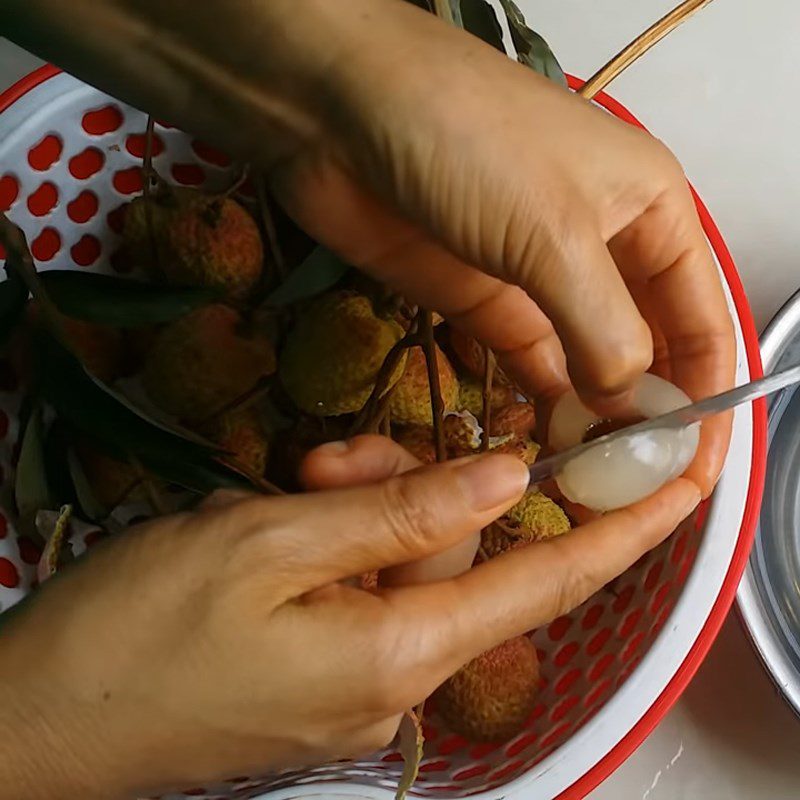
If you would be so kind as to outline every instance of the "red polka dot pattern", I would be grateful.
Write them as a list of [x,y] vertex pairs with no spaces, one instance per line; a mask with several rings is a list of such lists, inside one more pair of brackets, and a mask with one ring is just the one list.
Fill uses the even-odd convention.
[[[126,139],[125,144],[126,150],[133,156],[138,159],[144,158],[146,147],[146,137],[144,133],[130,134]],[[161,154],[164,150],[164,145],[163,141],[159,135],[154,132],[152,140],[152,155],[154,158]]]
[[171,170],[172,176],[177,183],[188,186],[201,186],[205,181],[205,173],[201,167],[195,164],[174,164]]
[[99,258],[101,251],[101,245],[97,238],[87,233],[70,249],[70,253],[73,260],[78,266],[87,267],[95,263]]
[[69,162],[69,172],[75,178],[81,180],[87,180],[100,171],[104,165],[105,159],[101,151],[93,147],[91,147],[72,157]]
[[115,105],[109,105],[98,109],[86,112],[83,116],[82,121],[82,127],[85,132],[92,136],[99,136],[114,132],[119,129],[123,122],[124,117],[119,107]]
[[61,237],[57,230],[47,227],[33,241],[30,246],[31,252],[34,258],[39,261],[46,262],[52,260],[59,251],[61,247]]
[[11,588],[15,588],[19,585],[20,577],[17,568],[12,561],[4,557],[0,557],[0,586]]
[[53,134],[48,134],[28,152],[28,162],[31,168],[40,172],[49,170],[54,164],[58,162],[63,151],[63,145],[61,139],[57,136]]
[[67,204],[67,216],[74,222],[82,224],[88,222],[98,213],[99,203],[97,196],[92,192],[88,190],[84,190],[74,199]]
[[5,211],[9,210],[16,200],[19,194],[19,184],[16,177],[9,174],[5,174],[0,179],[0,211]]
[[112,182],[114,187],[120,194],[127,195],[139,194],[143,189],[143,179],[141,167],[137,166],[115,172]]
[[45,182],[38,187],[27,199],[27,205],[28,209],[33,216],[40,217],[47,215],[54,209],[58,201],[58,191],[55,185],[49,182]]

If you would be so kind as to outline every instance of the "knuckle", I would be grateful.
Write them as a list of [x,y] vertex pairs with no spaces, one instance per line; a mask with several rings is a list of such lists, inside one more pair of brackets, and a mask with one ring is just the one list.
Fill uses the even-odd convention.
[[400,546],[401,550],[411,558],[427,551],[429,542],[438,532],[438,517],[433,503],[429,502],[430,498],[425,498],[420,482],[403,478],[396,478],[383,483],[381,503],[383,522],[388,532]]

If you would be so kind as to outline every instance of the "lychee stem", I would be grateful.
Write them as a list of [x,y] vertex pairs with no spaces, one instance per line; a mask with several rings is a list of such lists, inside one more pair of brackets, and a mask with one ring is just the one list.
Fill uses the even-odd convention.
[[201,421],[200,426],[205,426],[218,420],[222,417],[231,412],[240,410],[249,406],[269,392],[272,385],[272,380],[268,377],[262,377],[250,389],[228,402]]
[[432,317],[432,312],[421,308],[418,314],[420,332],[427,370],[430,394],[436,456],[436,461],[441,462],[447,459],[443,424],[444,406],[439,377],[438,362],[434,337]]
[[350,429],[350,436],[373,428],[374,422],[380,413],[382,399],[388,394],[387,389],[390,380],[400,362],[405,349],[421,344],[416,325],[412,322],[412,327],[406,335],[396,342],[387,354],[377,374],[373,389],[369,397],[359,412]]
[[685,0],[627,45],[606,64],[587,80],[578,93],[586,99],[592,99],[617,77],[650,49],[695,13],[710,3],[713,0]]
[[494,373],[494,357],[489,347],[483,346],[484,368],[484,375],[482,401],[482,425],[483,429],[481,441],[481,452],[488,452],[489,448],[491,417],[491,398]]

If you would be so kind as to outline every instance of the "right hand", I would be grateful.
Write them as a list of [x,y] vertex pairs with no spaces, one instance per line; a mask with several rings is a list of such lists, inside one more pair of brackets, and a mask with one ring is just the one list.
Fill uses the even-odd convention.
[[340,582],[369,570],[412,562],[445,550],[501,514],[521,496],[527,482],[527,469],[514,457],[493,455],[461,460],[392,476],[407,463],[407,454],[389,440],[368,436],[314,450],[303,468],[309,485],[341,487],[311,494],[271,498],[225,494],[213,496],[201,511],[155,520],[98,546],[3,618],[0,640],[0,730],[12,731],[0,753],[0,798],[35,800],[128,798],[273,769],[306,765],[366,753],[392,740],[402,712],[426,698],[438,685],[472,657],[506,639],[537,627],[579,604],[661,541],[700,500],[695,484],[680,479],[646,501],[603,518],[558,539],[511,552],[447,581],[369,593]]

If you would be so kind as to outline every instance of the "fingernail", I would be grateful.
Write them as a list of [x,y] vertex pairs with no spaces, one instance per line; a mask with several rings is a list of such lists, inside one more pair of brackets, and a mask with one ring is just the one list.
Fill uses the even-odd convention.
[[325,443],[319,446],[315,449],[316,453],[334,457],[335,456],[340,456],[349,451],[349,442],[342,440],[337,440],[331,442]]
[[456,474],[469,500],[471,507],[476,511],[486,511],[511,502],[521,496],[529,482],[529,472],[524,463],[512,456],[495,455],[483,457],[465,464],[456,470]]

